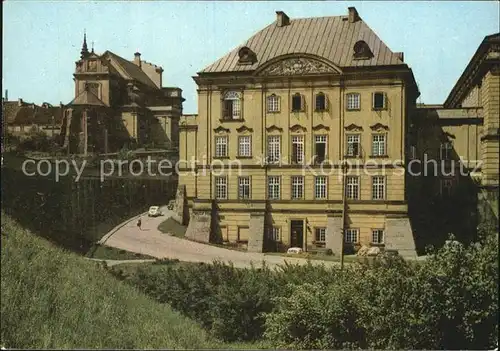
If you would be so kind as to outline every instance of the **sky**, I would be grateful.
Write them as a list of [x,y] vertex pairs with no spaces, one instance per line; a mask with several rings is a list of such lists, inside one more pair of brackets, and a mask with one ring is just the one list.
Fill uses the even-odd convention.
[[186,2],[166,1],[63,1],[8,0],[3,2],[3,34],[2,97],[8,88],[8,100],[21,99],[39,104],[46,102],[54,104],[70,102],[74,96],[73,72],[81,50],[84,30],[86,30],[89,50],[92,42],[97,54],[109,50],[132,61],[136,50],[142,54],[141,59],[164,67],[163,85],[181,87],[185,98],[184,113],[197,113],[197,87],[192,78],[198,72],[244,42],[252,35],[276,19],[276,11],[282,10],[291,18],[347,15],[348,6],[355,6],[360,16],[388,46],[394,52],[404,52],[404,59],[413,71],[421,92],[420,102],[430,104],[442,104],[485,36],[499,32],[500,2],[432,1],[413,2],[365,1],[338,2],[328,1],[260,1],[252,2],[220,1]]

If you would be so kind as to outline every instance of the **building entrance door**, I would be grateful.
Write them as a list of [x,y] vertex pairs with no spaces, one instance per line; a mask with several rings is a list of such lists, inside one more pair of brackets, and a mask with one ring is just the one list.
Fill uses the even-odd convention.
[[303,220],[292,220],[291,223],[291,231],[290,246],[292,247],[296,247],[303,248],[303,239],[304,229]]

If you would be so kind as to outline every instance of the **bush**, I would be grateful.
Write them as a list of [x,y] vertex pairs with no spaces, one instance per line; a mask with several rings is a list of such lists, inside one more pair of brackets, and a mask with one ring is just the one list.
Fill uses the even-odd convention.
[[310,349],[368,348],[373,349],[479,349],[490,348],[497,345],[498,293],[498,236],[489,235],[484,243],[467,247],[455,241],[448,241],[442,249],[432,252],[425,262],[405,261],[399,256],[383,256],[370,263],[348,264],[342,272],[339,267],[285,265],[277,269],[263,268],[239,269],[219,263],[213,265],[199,264],[165,265],[149,274],[144,270],[130,280],[159,301],[168,303],[184,314],[197,320],[214,335],[227,341],[268,339],[276,348]]

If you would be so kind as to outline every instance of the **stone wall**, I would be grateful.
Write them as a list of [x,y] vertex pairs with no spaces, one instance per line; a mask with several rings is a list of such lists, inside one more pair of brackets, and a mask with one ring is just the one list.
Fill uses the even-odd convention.
[[186,231],[185,237],[191,240],[204,243],[210,243],[210,237],[212,216],[210,212],[193,212],[190,219],[188,227]]
[[338,216],[328,216],[327,223],[327,227],[325,241],[325,248],[331,249],[334,255],[340,256],[342,253],[342,242],[343,238],[342,231],[342,217]]
[[185,190],[185,186],[183,185],[179,185],[176,192],[175,200],[172,218],[175,220],[179,223],[185,225],[187,221],[187,219],[185,215],[186,203]]
[[249,224],[249,234],[247,252],[263,252],[264,246],[265,217],[264,213],[260,214],[251,214]]
[[400,255],[405,258],[416,258],[417,254],[412,229],[410,223],[409,218],[387,218],[386,221],[385,246],[385,250],[397,250]]

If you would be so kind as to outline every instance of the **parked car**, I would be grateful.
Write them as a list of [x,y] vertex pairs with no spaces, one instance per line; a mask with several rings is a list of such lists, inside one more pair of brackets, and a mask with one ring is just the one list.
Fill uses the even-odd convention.
[[154,217],[161,216],[162,214],[159,206],[151,206],[149,209],[148,213],[148,217]]

